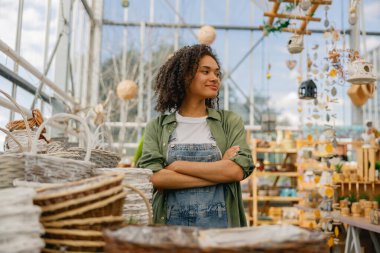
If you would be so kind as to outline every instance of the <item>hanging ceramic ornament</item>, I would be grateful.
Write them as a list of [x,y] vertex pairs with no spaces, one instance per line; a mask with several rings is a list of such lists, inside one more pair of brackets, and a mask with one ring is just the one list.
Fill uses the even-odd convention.
[[292,54],[296,54],[300,53],[304,49],[303,36],[304,35],[293,34],[289,40],[288,43],[288,51]]
[[328,114],[326,114],[326,121],[329,122],[330,120],[330,115]]
[[357,59],[349,64],[347,73],[349,77],[346,82],[349,82],[353,84],[371,84],[375,81],[377,77],[375,73],[374,74],[373,65],[369,63],[368,63],[362,59]]
[[307,56],[307,67],[309,71],[311,67],[313,63],[313,61],[311,59],[309,53]]
[[137,94],[138,90],[138,86],[137,85],[134,81],[130,80],[124,80],[117,85],[117,96],[121,99],[126,101],[129,100],[133,99]]
[[328,14],[327,16],[329,8],[329,7],[327,4],[325,7],[325,16],[324,27],[327,29],[328,28],[330,23],[328,19]]
[[216,37],[216,32],[214,27],[207,25],[201,27],[198,33],[198,40],[201,44],[210,45],[213,43]]
[[322,79],[324,78],[324,73],[320,73],[319,78]]
[[290,71],[291,70],[295,68],[294,67],[296,66],[297,61],[295,60],[287,60],[286,63],[286,65]]
[[323,67],[323,71],[327,72],[329,69],[329,65],[327,64],[326,63]]
[[311,0],[302,0],[299,4],[299,5],[303,11],[307,11],[310,7],[312,3],[311,4]]
[[312,71],[314,75],[317,75],[319,72],[317,68],[314,68],[316,69],[312,69],[314,70]]
[[314,50],[318,49],[320,47],[318,46],[320,45],[316,44],[311,48]]
[[316,60],[318,59],[318,53],[316,51],[313,55],[313,59]]
[[317,98],[317,87],[313,80],[309,79],[310,80],[303,81],[300,85],[298,89],[298,95],[299,99],[301,99],[308,100]]
[[335,87],[334,86],[331,90],[331,95],[335,97],[337,95],[337,91]]
[[318,118],[319,120],[320,116],[321,115],[316,114],[312,115],[313,118],[317,120]]
[[354,25],[356,24],[358,19],[357,15],[357,11],[356,6],[357,2],[353,2],[351,8],[350,6],[349,14],[348,23],[349,21],[350,25]]
[[357,22],[358,18],[356,12],[352,13],[351,14],[350,12],[348,21],[350,25],[355,25]]
[[314,99],[314,105],[317,106],[318,104],[318,99],[316,99],[318,98]]
[[311,128],[313,124],[311,122],[307,122],[309,123],[306,123],[306,126],[309,128]]

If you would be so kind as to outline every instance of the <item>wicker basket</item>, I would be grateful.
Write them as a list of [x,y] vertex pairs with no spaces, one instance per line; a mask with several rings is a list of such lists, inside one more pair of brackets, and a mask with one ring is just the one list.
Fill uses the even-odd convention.
[[46,230],[45,228],[45,233],[44,238],[51,239],[56,239],[63,240],[61,239],[72,240],[84,240],[95,241],[99,241],[103,240],[103,236],[102,232],[94,230],[88,230],[68,229],[57,229],[47,228]]
[[[11,132],[13,135],[18,141],[18,143],[14,142],[16,141],[8,135],[5,139],[4,148],[4,152],[6,153],[10,153],[17,152],[19,149],[19,145],[17,144],[21,144],[25,151],[27,149],[29,142],[28,133],[29,135],[28,130],[15,130]],[[38,140],[37,149],[37,153],[45,153],[47,150],[47,143],[44,139],[40,139]],[[31,138],[34,138],[36,134],[36,130],[31,130],[33,131],[30,131]]]
[[91,150],[88,141],[86,157],[85,157],[84,161],[80,161],[72,159],[61,158],[48,155],[37,154],[36,151],[37,136],[39,136],[46,124],[53,120],[65,118],[63,119],[69,118],[77,120],[83,124],[88,139],[90,135],[88,127],[82,118],[69,114],[61,113],[53,116],[49,119],[41,124],[32,143],[31,153],[27,154],[26,155],[25,177],[27,181],[32,181],[44,183],[57,183],[74,181],[90,177],[93,175],[93,170],[94,164],[90,163],[89,160],[91,154]]
[[[274,243],[270,243],[245,246],[241,244],[240,240],[235,240],[236,244],[231,243],[229,247],[216,245],[217,246],[208,246],[202,244],[202,233],[217,233],[220,231],[227,231],[227,233],[236,233],[236,236],[242,237],[241,230],[248,230],[254,228],[248,228],[212,230],[201,231],[196,228],[175,226],[165,226],[145,227],[129,226],[117,231],[105,231],[106,248],[107,253],[199,253],[257,253],[261,252],[270,253],[314,253],[327,252],[327,247],[323,236],[319,233],[310,233],[308,237],[297,240]],[[249,240],[253,237],[248,237],[247,240]]]
[[[91,150],[91,154],[90,161],[93,162],[96,166],[96,168],[115,168],[121,159],[121,157],[117,154],[113,152],[99,149],[93,149]],[[73,147],[66,150],[69,152],[72,152],[76,154],[81,158],[85,156],[85,151],[83,148],[77,147]]]
[[[13,186],[13,180],[20,177],[24,177],[25,159],[23,153],[9,153],[0,155],[0,188],[10,187]],[[13,135],[8,131],[6,129],[0,128],[0,131],[4,132],[8,136],[13,139],[18,146],[19,152],[23,152],[23,147]]]
[[62,252],[62,249],[64,249],[63,253],[64,252],[71,252],[69,251],[76,252],[104,252],[104,250],[105,242],[101,240],[97,241],[81,240],[77,240],[55,239],[44,239],[46,245],[46,249],[43,249],[42,252],[50,252],[45,250],[57,250],[52,252]]
[[44,227],[47,228],[68,229],[91,230],[101,231],[104,229],[113,229],[120,228],[124,221],[124,217],[106,216],[104,217],[91,218],[81,219],[73,219],[58,221],[48,222],[44,223]]

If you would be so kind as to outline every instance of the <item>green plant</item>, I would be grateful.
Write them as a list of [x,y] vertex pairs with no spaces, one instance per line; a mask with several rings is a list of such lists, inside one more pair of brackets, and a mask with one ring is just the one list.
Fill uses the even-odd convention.
[[375,164],[375,170],[380,170],[380,161],[376,161]]
[[348,199],[348,196],[339,196],[338,201],[344,200]]
[[350,203],[358,202],[357,201],[357,199],[354,193],[350,193],[347,198]]
[[342,169],[343,165],[342,163],[339,163],[335,165],[335,171],[338,173],[342,173]]
[[380,207],[380,194],[374,196],[374,201],[377,201]]
[[362,199],[369,200],[369,195],[366,193],[361,193],[359,197],[359,199]]

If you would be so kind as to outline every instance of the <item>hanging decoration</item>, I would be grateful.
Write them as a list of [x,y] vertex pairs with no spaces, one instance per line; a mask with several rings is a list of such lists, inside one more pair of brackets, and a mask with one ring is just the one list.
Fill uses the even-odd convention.
[[271,132],[275,131],[276,125],[276,115],[272,112],[267,111],[262,114],[261,121],[261,125],[262,129],[260,129],[264,132]]
[[317,97],[317,87],[314,81],[310,79],[301,83],[298,90],[299,99],[309,100],[312,99],[316,99]]
[[292,54],[297,54],[302,52],[304,48],[303,35],[293,34],[289,40],[288,43],[288,51]]
[[357,8],[359,1],[360,0],[352,0],[350,1],[349,16],[348,21],[350,25],[354,25],[356,24],[358,19],[357,12]]
[[270,79],[271,77],[271,72],[270,74],[271,68],[271,64],[268,64],[266,76],[267,79]]
[[[264,16],[268,17],[268,20],[264,22],[264,25],[260,27],[263,31],[265,35],[274,32],[287,32],[296,33],[301,35],[306,34],[311,34],[311,32],[307,30],[307,26],[309,22],[321,22],[321,18],[313,17],[318,7],[324,5],[332,5],[332,0],[317,1],[305,0],[295,1],[295,3],[290,2],[281,0],[275,1],[270,0],[273,4],[272,10],[268,12],[264,12]],[[290,20],[303,20],[298,28],[289,28]],[[290,13],[298,6],[306,13],[302,14],[295,14]],[[285,8],[279,8],[286,2]],[[298,2],[300,4],[294,4]]]
[[299,3],[300,8],[304,11],[307,11],[311,6],[312,5],[311,0],[301,0]]
[[216,37],[216,31],[214,27],[207,25],[201,27],[198,33],[198,39],[199,43],[207,45],[210,45],[215,41]]
[[121,0],[122,7],[124,8],[128,8],[130,3],[130,1],[128,0]]
[[293,70],[295,67],[297,63],[297,61],[295,60],[287,60],[286,63],[286,65],[289,70]]
[[349,77],[346,82],[349,82],[353,84],[360,84],[358,85],[365,84],[374,84],[377,78],[376,74],[374,72],[373,65],[369,63],[362,59],[357,59],[352,62],[348,64],[348,68],[347,73]]
[[127,101],[132,99],[136,96],[138,91],[138,87],[136,83],[134,81],[130,80],[124,80],[117,85],[117,96],[121,99]]

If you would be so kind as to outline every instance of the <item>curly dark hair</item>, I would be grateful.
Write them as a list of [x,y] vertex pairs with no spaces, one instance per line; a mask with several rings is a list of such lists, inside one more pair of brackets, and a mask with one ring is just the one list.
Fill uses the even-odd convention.
[[[207,55],[213,58],[220,68],[219,60],[216,55],[210,47],[206,45],[198,44],[197,45],[187,46],[184,47],[175,52],[173,56],[168,59],[160,69],[156,78],[154,90],[157,97],[157,103],[155,109],[159,112],[164,113],[167,111],[178,110],[184,99],[186,92],[186,88],[192,81],[197,71],[199,62],[202,57]],[[215,98],[206,99],[206,106],[210,108],[219,108],[219,95]]]

